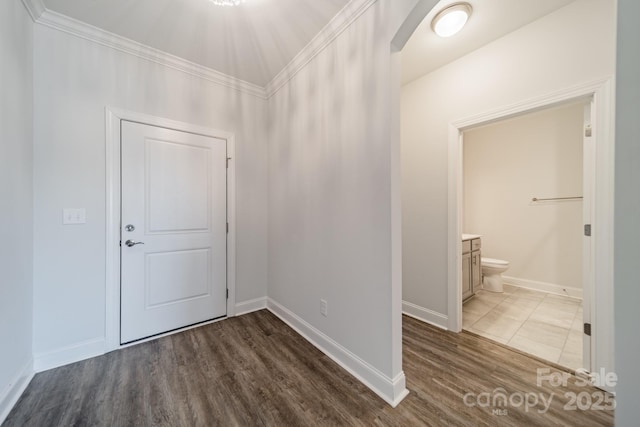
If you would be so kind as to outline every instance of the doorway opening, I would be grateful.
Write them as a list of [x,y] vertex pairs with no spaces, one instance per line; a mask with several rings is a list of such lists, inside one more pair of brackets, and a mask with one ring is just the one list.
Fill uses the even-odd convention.
[[591,99],[580,99],[467,129],[462,134],[462,192],[463,244],[462,267],[463,329],[573,370],[589,367],[590,346],[582,343],[590,337],[583,334],[583,324],[591,322],[583,315],[583,292],[587,294],[585,300],[590,301],[591,290],[589,286],[591,239],[583,235],[583,225],[590,223],[592,171]]
[[[610,302],[612,294],[611,282],[612,262],[611,253],[613,216],[611,198],[611,191],[613,180],[613,143],[611,123],[611,80],[600,80],[571,88],[466,119],[455,121],[450,124],[449,141],[449,208],[448,241],[449,259],[448,300],[449,308],[448,329],[458,332],[462,330],[462,257],[463,209],[463,149],[464,133],[468,130],[525,114],[582,101],[590,101],[585,109],[584,136],[584,150],[583,225],[588,226],[590,236],[584,236],[590,243],[589,250],[583,252],[583,315],[584,319],[583,332],[583,368],[590,372],[611,369],[613,360],[609,351],[612,347],[611,336],[613,314]],[[539,195],[530,195],[530,202],[533,197],[546,198]]]

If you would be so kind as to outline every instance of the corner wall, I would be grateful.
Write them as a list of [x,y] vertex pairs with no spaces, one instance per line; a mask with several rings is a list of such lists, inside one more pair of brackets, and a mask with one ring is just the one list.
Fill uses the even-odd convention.
[[0,2],[0,85],[2,93],[0,97],[0,191],[2,207],[0,211],[0,230],[2,241],[0,248],[0,270],[2,277],[0,284],[0,411],[0,425],[32,377],[32,327],[33,305],[32,299],[33,285],[32,274],[33,252],[33,139],[32,122],[33,100],[33,22],[20,0],[5,0]]
[[[237,235],[236,258],[236,301],[238,305],[266,297],[267,261],[267,173],[266,100],[66,33],[37,23],[35,31],[34,183],[35,187],[34,322],[34,351],[37,371],[102,353],[104,349],[105,327],[105,244],[106,235],[105,107],[155,116],[234,133],[236,142],[236,205]],[[62,226],[62,211],[65,207],[86,208],[87,224]]]
[[[269,151],[269,288],[270,308],[306,334],[315,344],[361,379],[392,404],[399,402],[406,392],[401,363],[400,300],[392,296],[391,209],[391,135],[392,131],[391,40],[417,1],[378,0],[269,99],[270,146]],[[327,300],[327,316],[321,314],[321,302]]]

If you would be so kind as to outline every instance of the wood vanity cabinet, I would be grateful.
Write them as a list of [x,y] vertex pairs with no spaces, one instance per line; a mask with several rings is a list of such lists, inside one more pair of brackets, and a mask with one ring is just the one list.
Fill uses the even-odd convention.
[[463,300],[467,299],[473,295],[473,291],[471,273],[471,253],[467,252],[462,254],[462,296]]
[[481,288],[482,282],[481,255],[481,238],[471,240],[471,267],[472,289],[474,294]]
[[462,249],[462,298],[465,300],[474,295],[481,287],[482,281],[481,258],[481,238],[476,238],[463,241]]

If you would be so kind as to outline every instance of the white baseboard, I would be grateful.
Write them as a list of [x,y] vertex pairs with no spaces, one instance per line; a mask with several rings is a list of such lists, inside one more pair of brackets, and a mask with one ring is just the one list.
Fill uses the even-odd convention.
[[523,288],[534,290],[581,299],[583,298],[583,290],[580,288],[568,287],[555,284],[524,279],[507,276],[502,275],[504,283]]
[[18,370],[7,386],[0,395],[0,425],[4,422],[12,409],[32,379],[35,373],[33,367],[33,359],[31,359],[19,370]]
[[403,300],[402,304],[403,314],[445,330],[448,330],[448,316]]
[[270,311],[326,355],[360,381],[393,407],[398,405],[408,393],[404,372],[400,372],[395,378],[390,378],[314,327],[269,297],[267,307]]
[[105,339],[103,337],[89,340],[51,351],[34,355],[34,368],[35,372],[40,372],[73,363],[83,360],[102,355],[105,353]]
[[267,308],[267,297],[258,298],[238,303],[235,306],[235,316],[238,316],[261,310]]

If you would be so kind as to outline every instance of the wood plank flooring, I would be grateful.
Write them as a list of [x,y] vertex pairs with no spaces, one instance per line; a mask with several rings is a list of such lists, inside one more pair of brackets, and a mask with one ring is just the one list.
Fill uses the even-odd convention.
[[[566,387],[536,386],[536,369],[551,366],[471,334],[446,332],[404,316],[403,321],[403,364],[410,394],[396,409],[391,407],[270,313],[262,311],[197,328],[36,375],[2,426],[344,426],[418,426],[427,425],[484,426],[613,425],[613,413],[609,411],[564,411],[565,393],[599,393],[595,389],[576,386],[574,377]],[[506,394],[519,393],[554,394],[550,410],[541,415],[542,403],[534,408],[508,406],[506,415],[493,415],[493,407],[466,406],[463,399],[466,393],[492,392],[500,386]]]

